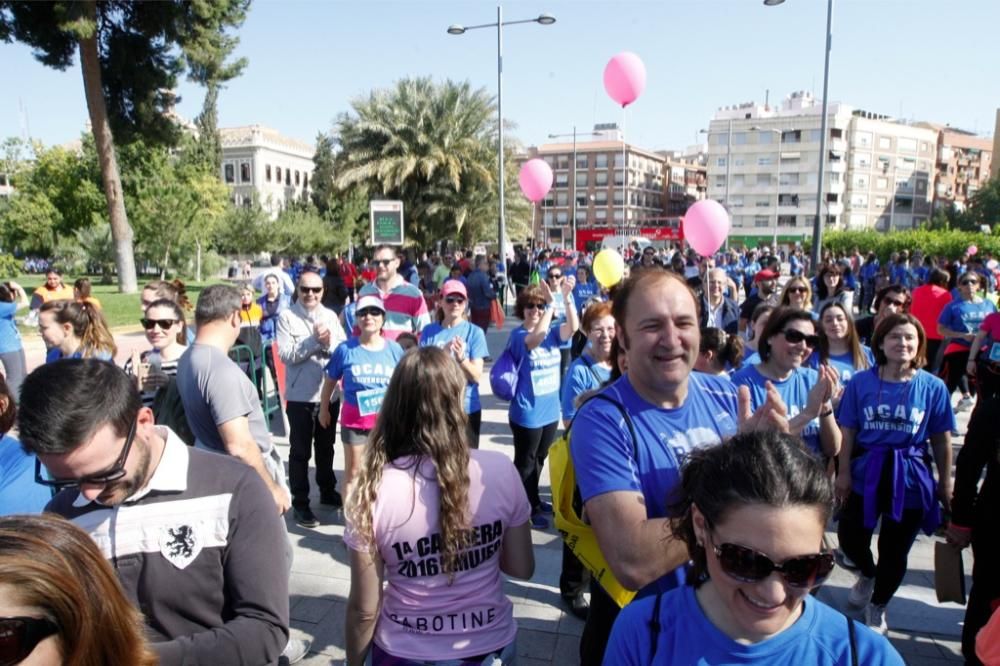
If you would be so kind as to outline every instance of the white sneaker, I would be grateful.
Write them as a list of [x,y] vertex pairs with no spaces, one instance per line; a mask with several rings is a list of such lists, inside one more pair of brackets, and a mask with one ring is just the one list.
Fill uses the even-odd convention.
[[873,591],[875,583],[875,578],[860,575],[851,590],[848,599],[848,604],[854,608],[862,608],[870,605],[870,601]]
[[863,615],[865,624],[884,636],[888,634],[888,628],[886,618],[886,605],[878,605],[870,603],[865,607]]
[[279,666],[284,666],[287,664],[294,664],[302,660],[308,653],[311,646],[311,641],[290,638],[285,648],[279,658]]
[[970,396],[965,396],[959,400],[955,408],[955,412],[962,412],[970,410],[974,405],[974,399]]

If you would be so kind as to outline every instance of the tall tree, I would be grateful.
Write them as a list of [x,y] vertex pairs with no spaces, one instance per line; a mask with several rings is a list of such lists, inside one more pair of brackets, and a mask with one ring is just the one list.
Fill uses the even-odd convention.
[[[137,289],[132,230],[127,217],[115,145],[141,136],[146,142],[171,144],[177,140],[179,130],[168,112],[175,99],[172,92],[184,64],[182,53],[185,46],[194,42],[203,20],[192,17],[191,3],[180,0],[149,2],[70,0],[26,2],[0,0],[0,40],[23,42],[33,48],[37,59],[47,66],[64,70],[73,64],[74,54],[79,53],[85,93],[116,252],[116,263],[120,292],[131,293]],[[221,22],[210,23],[210,29],[220,29]]]
[[341,150],[337,158],[336,184],[342,188],[352,185],[363,184],[372,195],[403,200],[407,219],[407,237],[422,243],[453,236],[470,218],[461,201],[487,193],[496,186],[495,163],[497,133],[494,102],[483,89],[473,90],[468,82],[435,84],[430,78],[401,79],[392,90],[377,90],[352,102],[353,114],[345,113],[338,117],[336,124]]

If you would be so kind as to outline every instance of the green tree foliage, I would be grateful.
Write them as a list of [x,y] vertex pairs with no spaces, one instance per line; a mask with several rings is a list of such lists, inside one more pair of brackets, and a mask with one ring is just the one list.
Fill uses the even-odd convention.
[[[124,0],[34,1],[0,0],[0,41],[18,41],[33,47],[36,58],[46,66],[64,70],[73,64],[75,54],[79,52],[84,88],[116,252],[116,263],[120,290],[128,294],[137,290],[132,231],[125,208],[115,146],[141,138],[147,143],[171,145],[179,138],[178,128],[167,112],[176,100],[172,92],[188,58],[196,68],[216,61],[221,69],[231,48],[224,31],[241,23],[246,12],[240,2],[162,0],[155,2],[132,2]],[[212,32],[222,35],[213,41]]]
[[969,231],[979,231],[983,225],[989,225],[995,233],[1000,225],[1000,176],[990,180],[980,189],[973,196],[969,202],[968,208],[963,217],[964,223],[962,228]]
[[[407,221],[406,236],[420,244],[427,244],[440,238],[456,238],[465,226],[485,219],[492,198],[493,210],[497,209],[496,157],[497,131],[494,102],[483,89],[473,90],[469,83],[435,83],[429,78],[402,79],[391,90],[378,90],[352,101],[353,113],[340,114],[334,126],[342,149],[336,160],[336,186],[363,185],[374,198],[402,199]],[[508,171],[507,188],[515,191],[516,180]],[[475,238],[478,233],[473,226],[465,235]]]
[[364,244],[368,234],[369,208],[366,188],[361,184],[352,185],[345,188],[338,188],[335,177],[336,157],[334,152],[335,142],[329,135],[321,132],[316,137],[316,150],[313,160],[315,166],[310,183],[312,189],[311,200],[317,211],[331,227],[330,246],[337,251],[346,251],[350,245],[359,245]]
[[863,253],[873,250],[882,262],[886,261],[893,252],[920,250],[925,256],[942,256],[953,258],[961,256],[970,245],[976,245],[980,251],[991,251],[995,255],[1000,255],[1000,235],[988,235],[981,233],[956,230],[943,231],[917,230],[896,231],[888,233],[870,230],[866,231],[837,231],[824,234],[823,241],[823,251],[850,253],[856,247]]

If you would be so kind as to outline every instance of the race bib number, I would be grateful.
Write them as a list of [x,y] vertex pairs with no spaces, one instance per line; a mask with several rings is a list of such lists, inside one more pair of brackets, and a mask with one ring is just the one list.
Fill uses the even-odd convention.
[[991,361],[1000,363],[1000,342],[994,342],[990,349],[989,356],[989,360]]
[[545,395],[558,392],[560,387],[558,365],[554,367],[531,371],[531,377],[532,385],[535,396]]
[[386,387],[381,387],[360,391],[356,394],[357,398],[359,412],[361,416],[368,416],[377,414],[382,404],[386,391]]

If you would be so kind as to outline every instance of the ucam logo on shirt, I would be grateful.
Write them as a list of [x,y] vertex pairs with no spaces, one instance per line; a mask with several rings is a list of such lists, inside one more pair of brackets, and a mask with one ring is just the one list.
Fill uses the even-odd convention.
[[886,404],[880,404],[876,406],[867,406],[863,408],[864,422],[862,426],[864,430],[882,430],[906,432],[912,434],[917,432],[925,417],[926,411],[915,407],[908,407],[903,404],[892,405]]

